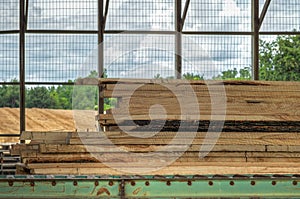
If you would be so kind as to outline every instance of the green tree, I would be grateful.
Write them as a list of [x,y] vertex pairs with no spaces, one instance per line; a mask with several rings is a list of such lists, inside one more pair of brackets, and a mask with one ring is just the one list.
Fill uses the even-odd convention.
[[221,71],[221,75],[219,75],[213,79],[220,80],[250,80],[252,76],[251,75],[251,68],[249,67],[245,67],[238,70],[236,68],[227,70],[222,72]]
[[283,81],[300,81],[300,35],[290,35],[286,36],[278,36],[275,40],[271,41],[266,41],[260,40],[260,79],[264,80]]
[[73,90],[73,96],[72,101],[73,105],[71,106],[75,109],[82,110],[94,110],[96,105],[97,105],[97,101],[98,97],[97,92],[98,88],[95,86],[87,86],[83,85],[83,86],[78,85],[77,84],[76,89]]
[[[0,88],[0,107],[8,107],[15,108],[19,107],[19,86],[9,85],[2,85]],[[18,80],[13,80],[13,82],[16,82]]]
[[[72,109],[72,100],[73,90],[73,86],[67,85],[61,85],[63,86],[58,86],[55,90],[57,98],[57,101],[60,108],[65,109]],[[73,81],[68,81],[71,82]]]
[[34,108],[32,107],[39,108],[56,108],[57,106],[57,102],[53,96],[53,93],[51,93],[51,89],[49,89],[45,87],[36,87],[32,88],[31,87],[28,91],[27,89],[26,107],[29,108]]

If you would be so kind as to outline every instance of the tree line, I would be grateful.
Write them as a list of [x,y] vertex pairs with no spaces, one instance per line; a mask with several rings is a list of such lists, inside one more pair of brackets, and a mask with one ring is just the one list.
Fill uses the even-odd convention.
[[[40,87],[40,86],[36,87],[26,88],[25,92],[26,98],[26,108],[32,108],[34,107],[39,108],[45,108],[68,109],[72,109],[72,93],[73,87],[68,85],[61,85],[63,86]],[[0,107],[7,107],[18,108],[20,104],[19,103],[19,86],[7,85],[2,85],[0,88]]]
[[[287,36],[278,36],[274,41],[260,41],[260,64],[259,62],[260,70],[260,80],[283,81],[300,81],[300,35],[289,35]],[[76,87],[76,95],[73,96],[73,86],[69,85],[59,85],[61,86],[41,87],[42,86],[34,87],[27,87],[25,91],[26,95],[26,107],[31,108],[35,107],[38,108],[61,109],[72,109],[72,103],[76,102],[76,107],[83,109],[88,109],[90,110],[98,108],[93,104],[97,104],[98,96],[95,95],[95,87]],[[11,85],[2,85],[0,88],[0,107],[10,107],[15,108],[19,107],[19,87]],[[243,80],[248,80],[252,79],[251,66],[239,69],[233,68],[222,72],[213,79],[226,80],[230,80],[234,79]],[[185,73],[182,78],[189,80],[204,80],[203,75],[190,73]],[[105,99],[105,109],[109,109],[115,105],[116,101],[115,99]],[[89,77],[96,77],[98,72],[92,71]],[[160,78],[162,77],[158,74],[153,78]],[[17,80],[12,80],[12,82],[17,82]],[[74,83],[70,79],[69,83]],[[95,103],[91,103],[91,98]]]

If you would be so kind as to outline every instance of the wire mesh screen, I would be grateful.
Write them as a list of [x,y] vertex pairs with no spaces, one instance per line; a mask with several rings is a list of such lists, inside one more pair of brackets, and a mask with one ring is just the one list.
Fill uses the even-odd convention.
[[[271,1],[270,5],[263,23],[261,29],[263,31],[270,31],[274,32],[283,31],[300,31],[300,1],[298,0],[278,0],[274,1]],[[264,2],[260,0],[261,8]]]
[[97,17],[98,13],[97,8],[97,0],[53,0],[49,1],[39,0],[30,0],[28,5],[29,9],[28,14],[28,29],[65,30],[97,30]]
[[[251,65],[251,36],[241,36],[207,35],[203,35],[191,36],[185,35],[183,41],[183,56],[184,60],[183,65],[183,73],[193,73],[202,76],[206,79],[216,78],[224,71],[230,70],[234,70],[235,67],[238,72],[241,69],[250,69]],[[236,77],[239,77],[238,73]]]
[[[185,25],[183,30],[192,31],[251,31],[251,0],[244,1],[224,0],[217,0],[213,1],[207,0],[201,1],[191,1]],[[185,3],[185,1],[182,2]]]
[[174,0],[115,0],[110,2],[109,14],[107,21],[106,29],[111,30],[174,30]]
[[3,30],[18,30],[19,28],[19,1],[17,0],[1,0],[0,3],[0,31]]
[[19,36],[14,34],[2,34],[4,35],[0,35],[0,82],[9,82],[13,80],[18,80],[19,78]]
[[116,35],[107,35],[104,45],[104,59],[105,63],[104,66],[107,72],[107,77],[130,78],[143,78],[166,77],[175,77],[175,55],[174,51],[175,43],[175,39],[174,35],[165,35],[121,34]]
[[85,62],[91,52],[97,48],[97,35],[72,35],[50,34],[52,35],[44,34],[28,34],[26,37],[26,82],[66,82],[69,80],[74,80],[79,77],[84,77],[88,75],[90,71],[97,70],[97,63],[86,65]]

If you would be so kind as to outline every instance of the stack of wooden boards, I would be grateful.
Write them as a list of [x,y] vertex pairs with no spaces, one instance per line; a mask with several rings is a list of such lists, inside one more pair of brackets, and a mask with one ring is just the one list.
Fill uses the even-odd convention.
[[[98,117],[100,124],[107,130],[103,133],[95,132],[23,132],[21,140],[31,140],[29,144],[19,144],[14,147],[12,152],[22,155],[22,163],[18,172],[28,172],[32,174],[116,175],[127,174],[139,174],[144,170],[144,174],[161,175],[232,174],[284,174],[300,172],[300,100],[300,83],[294,82],[270,82],[236,81],[215,82],[172,80],[148,80],[100,79],[99,85],[102,89],[100,96],[104,98],[117,98],[118,102],[117,107]],[[216,120],[225,118],[223,131],[218,133],[220,121],[211,121],[212,118]],[[199,158],[200,147],[203,153],[210,152],[203,158]],[[181,114],[186,105],[190,114]],[[224,105],[219,103],[225,99],[226,104],[224,113]],[[186,99],[187,104],[182,104],[182,99]],[[189,107],[198,107],[200,110],[194,110]],[[213,117],[211,107],[215,108]],[[173,158],[174,161],[167,162]]]

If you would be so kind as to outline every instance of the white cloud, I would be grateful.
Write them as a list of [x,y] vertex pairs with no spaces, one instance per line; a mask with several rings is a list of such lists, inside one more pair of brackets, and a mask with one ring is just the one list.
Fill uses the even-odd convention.
[[225,1],[223,9],[220,13],[220,16],[227,16],[225,17],[231,16],[229,17],[234,16],[240,16],[241,12],[240,8],[239,8],[234,0],[223,0]]

